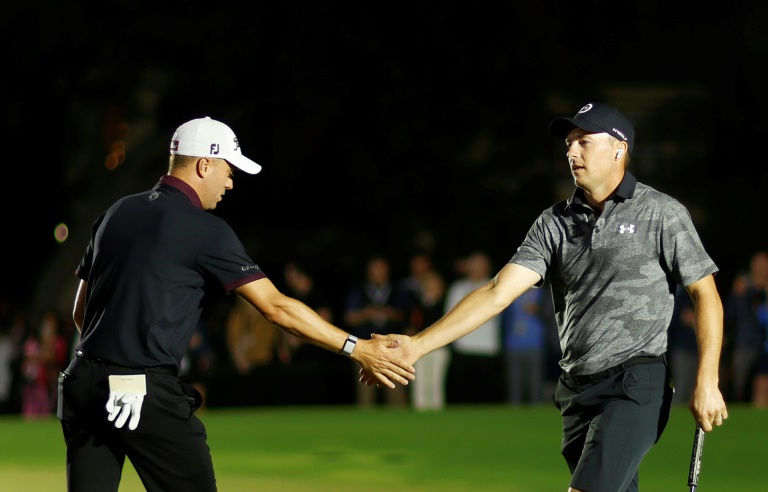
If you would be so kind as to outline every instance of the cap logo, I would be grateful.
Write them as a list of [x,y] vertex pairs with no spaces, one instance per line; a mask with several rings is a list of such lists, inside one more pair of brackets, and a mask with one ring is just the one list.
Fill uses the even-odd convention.
[[592,109],[593,105],[590,103],[584,106],[579,110],[578,114],[581,114],[586,112]]
[[627,140],[627,139],[623,133],[619,130],[616,128],[612,128],[612,131],[619,135],[623,140]]
[[172,140],[170,150],[175,152],[178,151],[179,145],[179,141],[177,140]]
[[234,144],[235,144],[234,150],[238,150],[239,148],[239,142],[237,138],[235,136],[234,140]]
[[210,149],[210,153],[211,155],[215,155],[219,154],[219,144],[216,143],[212,143]]

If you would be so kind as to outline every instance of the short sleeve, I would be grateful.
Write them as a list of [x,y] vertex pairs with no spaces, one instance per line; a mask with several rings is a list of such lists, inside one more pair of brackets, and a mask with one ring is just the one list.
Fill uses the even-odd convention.
[[661,248],[662,258],[668,270],[678,282],[685,286],[692,284],[708,275],[716,273],[718,269],[715,264],[705,250],[688,211],[679,201],[672,199],[665,208],[661,225]]
[[548,213],[542,213],[530,228],[523,241],[509,262],[523,266],[537,273],[541,276],[541,280],[536,284],[537,288],[543,285],[550,266],[553,253],[553,232],[550,225],[553,219],[552,215]]

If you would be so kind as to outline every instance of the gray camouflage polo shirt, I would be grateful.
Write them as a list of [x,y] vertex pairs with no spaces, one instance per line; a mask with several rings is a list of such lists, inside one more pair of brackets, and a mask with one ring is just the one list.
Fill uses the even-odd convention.
[[633,175],[627,172],[616,193],[606,204],[599,218],[587,204],[583,190],[577,188],[571,198],[556,204],[541,214],[510,261],[535,271],[543,277],[539,287],[545,280],[551,283],[562,356],[560,364],[564,370],[576,375],[593,374],[623,362],[634,356],[663,354],[667,347],[667,331],[673,312],[676,284],[689,285],[719,270],[704,249],[687,209],[675,199],[637,181]]

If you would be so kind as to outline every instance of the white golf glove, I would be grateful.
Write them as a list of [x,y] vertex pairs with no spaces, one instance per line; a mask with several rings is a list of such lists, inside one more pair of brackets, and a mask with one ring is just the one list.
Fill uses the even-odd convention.
[[109,376],[110,393],[106,406],[109,421],[114,422],[115,428],[122,428],[128,420],[129,430],[135,430],[139,423],[141,410],[144,398],[146,394],[146,386],[145,375],[125,375],[123,376]]
[[106,405],[106,409],[109,413],[108,417],[109,421],[114,421],[115,428],[122,428],[130,416],[128,427],[131,430],[135,430],[139,424],[141,408],[143,403],[144,395],[132,393],[123,393],[111,391]]

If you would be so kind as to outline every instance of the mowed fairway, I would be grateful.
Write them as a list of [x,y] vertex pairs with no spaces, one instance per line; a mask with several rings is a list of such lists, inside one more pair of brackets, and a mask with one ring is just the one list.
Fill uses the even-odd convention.
[[[569,473],[559,453],[560,421],[555,407],[460,406],[437,413],[419,413],[408,410],[358,410],[352,407],[309,407],[230,409],[208,409],[199,415],[206,424],[220,492],[259,491],[476,491],[565,492]],[[706,437],[699,490],[768,490],[768,481],[763,473],[768,457],[764,444],[768,433],[768,411],[732,405],[726,425]],[[65,491],[64,447],[58,420],[30,422],[7,416],[0,419],[0,491],[47,492]],[[686,485],[694,428],[692,419],[686,408],[675,408],[665,435],[647,457],[640,472],[642,491],[682,491]],[[127,463],[120,492],[144,491],[135,472]]]

